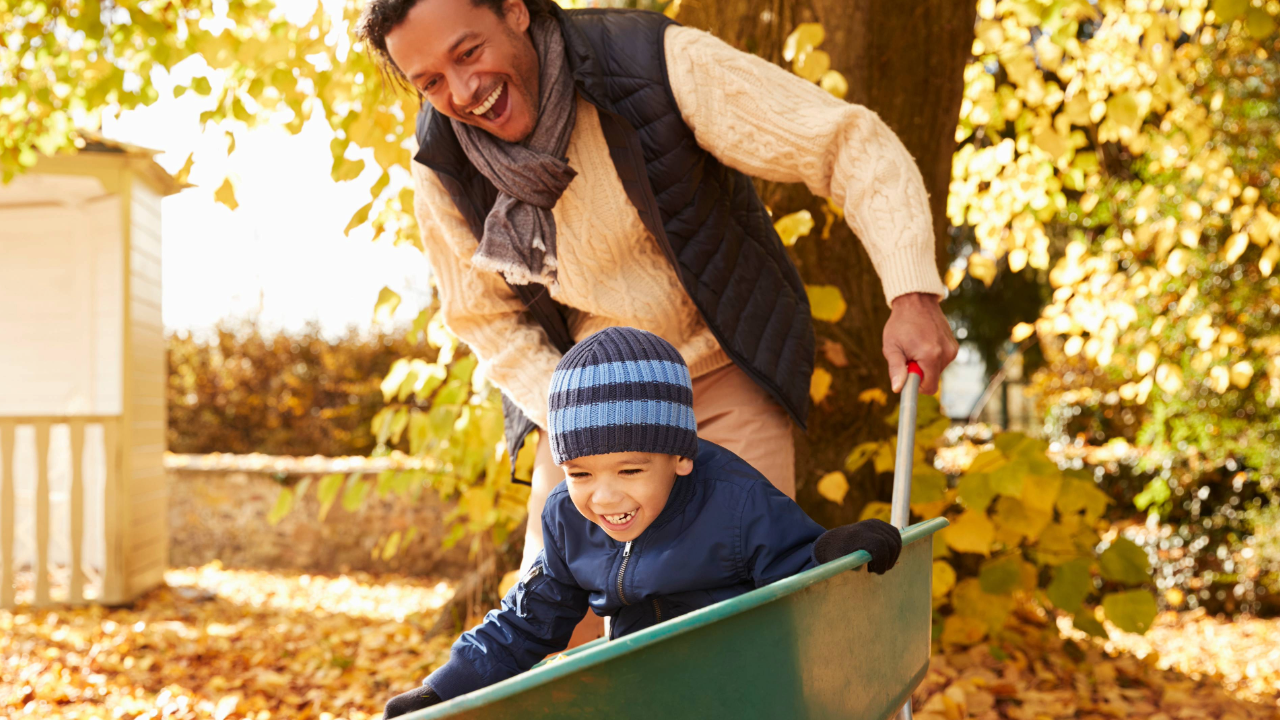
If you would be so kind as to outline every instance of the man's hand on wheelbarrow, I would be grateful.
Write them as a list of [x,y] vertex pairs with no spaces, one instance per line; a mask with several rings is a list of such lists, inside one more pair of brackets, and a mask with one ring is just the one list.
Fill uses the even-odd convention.
[[819,537],[814,546],[814,556],[822,564],[860,550],[868,552],[872,558],[867,567],[871,573],[882,574],[894,566],[902,548],[901,532],[888,523],[878,519],[869,519],[830,530]]
[[921,392],[928,395],[937,392],[938,382],[943,370],[955,359],[959,348],[944,314],[940,309],[938,296],[924,293],[909,293],[894,299],[890,318],[886,323],[883,333],[883,353],[888,363],[892,389],[896,393],[901,392],[906,380],[908,359],[914,359],[923,369]]
[[387,720],[435,705],[444,701],[429,687],[424,685],[413,690],[398,695],[387,702],[384,711],[384,716]]

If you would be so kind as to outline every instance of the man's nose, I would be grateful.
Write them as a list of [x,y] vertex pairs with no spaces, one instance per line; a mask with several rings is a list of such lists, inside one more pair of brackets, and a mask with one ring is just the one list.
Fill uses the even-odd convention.
[[462,69],[454,69],[449,75],[448,81],[453,103],[456,109],[460,111],[468,110],[478,102],[479,80],[477,75]]

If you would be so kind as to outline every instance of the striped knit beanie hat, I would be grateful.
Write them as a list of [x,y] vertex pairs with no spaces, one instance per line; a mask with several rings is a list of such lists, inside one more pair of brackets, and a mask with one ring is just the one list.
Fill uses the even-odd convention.
[[549,402],[550,444],[554,462],[560,464],[579,457],[619,452],[650,452],[694,458],[698,442],[692,402],[692,386],[689,371],[681,355],[671,344],[651,333],[628,327],[612,327],[595,333],[571,348],[561,359],[552,377]]

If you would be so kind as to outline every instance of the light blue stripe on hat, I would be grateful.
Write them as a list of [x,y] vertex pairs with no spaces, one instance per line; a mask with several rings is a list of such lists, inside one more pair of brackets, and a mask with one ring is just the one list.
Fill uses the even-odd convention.
[[551,393],[558,392],[570,388],[581,388],[620,383],[657,382],[678,385],[691,386],[691,378],[687,367],[682,363],[654,360],[636,360],[612,362],[570,369],[556,372],[552,380]]
[[666,401],[640,400],[636,401],[619,401],[572,406],[550,413],[549,423],[553,433],[565,433],[587,428],[626,425],[659,425],[676,427],[696,432],[696,420],[691,406]]

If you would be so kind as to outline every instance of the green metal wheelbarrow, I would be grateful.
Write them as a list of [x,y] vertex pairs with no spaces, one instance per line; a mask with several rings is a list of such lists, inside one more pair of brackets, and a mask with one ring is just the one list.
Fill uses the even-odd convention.
[[[570,651],[523,674],[428,709],[404,716],[404,720],[454,719],[521,720],[540,718],[643,720],[734,718],[841,720],[911,717],[909,697],[925,676],[930,653],[931,625],[932,534],[948,524],[940,518],[903,528],[903,549],[896,567],[881,576],[855,571],[871,559],[861,551],[792,577],[613,641],[598,640]],[[901,403],[891,522],[902,529],[908,519],[919,369],[913,365]]]

